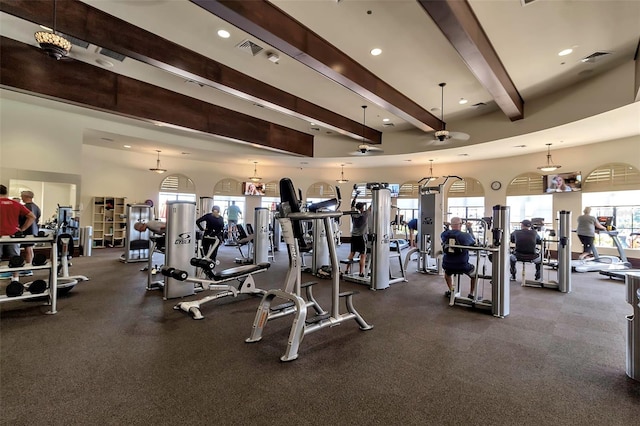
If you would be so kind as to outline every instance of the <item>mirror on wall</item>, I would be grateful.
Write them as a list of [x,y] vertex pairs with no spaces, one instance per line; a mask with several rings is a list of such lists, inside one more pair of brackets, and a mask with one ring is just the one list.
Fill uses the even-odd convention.
[[10,179],[9,190],[9,198],[20,198],[20,193],[25,190],[31,190],[34,194],[34,203],[40,207],[42,214],[40,221],[41,225],[56,217],[58,205],[63,206],[76,206],[76,199],[77,189],[75,184],[52,182],[34,181],[28,180]]

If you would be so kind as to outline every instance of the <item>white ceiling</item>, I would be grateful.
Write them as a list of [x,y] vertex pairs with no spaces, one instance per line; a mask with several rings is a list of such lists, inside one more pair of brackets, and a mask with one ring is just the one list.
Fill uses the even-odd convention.
[[[320,166],[351,163],[358,167],[401,166],[410,158],[415,164],[425,164],[434,159],[441,163],[499,157],[547,150],[544,143],[563,141],[565,147],[640,134],[640,110],[629,89],[630,105],[600,115],[508,139],[510,146],[527,145],[516,152],[505,150],[505,139],[485,141],[481,134],[471,134],[470,144],[439,147],[425,144],[432,137],[374,104],[186,0],[89,0],[85,3],[206,56],[259,80],[358,122],[364,120],[361,105],[367,105],[366,125],[383,132],[383,156],[350,156],[360,142],[303,121],[209,87],[186,82],[184,78],[128,58],[121,63],[95,53],[95,45],[85,50],[74,45],[71,57],[99,66],[95,59],[110,60],[114,65],[109,70],[176,91],[205,101],[314,135],[316,150],[314,158],[297,157],[248,146],[241,146],[206,135],[194,135],[189,146],[176,146],[156,140],[135,139],[123,134],[106,133],[99,129],[85,129],[85,143],[119,149],[127,143],[136,151],[178,156],[187,149],[198,160],[214,161],[223,153],[237,151],[235,163],[254,162],[276,166],[297,166],[301,161]],[[444,120],[458,126],[475,117],[496,114],[497,108],[490,95],[473,75],[416,0],[271,0],[274,4],[332,44],[380,78],[440,118],[441,88],[437,85],[444,81]],[[524,7],[519,0],[469,0],[470,5],[525,103],[524,117],[527,121],[527,102],[540,102],[560,89],[610,71],[621,64],[632,61],[640,36],[640,1],[610,0],[588,1],[538,0]],[[0,32],[5,36],[34,45],[33,34],[37,26],[0,12]],[[236,45],[248,39],[263,47],[263,51],[254,57],[238,49]],[[50,101],[34,99],[2,90],[2,96],[48,105]],[[591,64],[579,60],[595,52],[611,53]],[[132,123],[130,119],[81,110],[86,113]],[[221,27],[232,33],[229,39],[221,39],[215,34]],[[267,51],[279,54],[280,60],[276,65],[266,58]],[[572,54],[559,58],[558,51],[570,47],[574,49]],[[375,58],[368,53],[375,46],[384,52]],[[56,104],[57,108],[79,111],[75,106]],[[164,127],[161,131],[185,134],[180,130]],[[394,127],[383,126],[382,118],[389,118]],[[137,123],[142,126],[158,130],[152,123]],[[470,106],[478,103],[487,104],[482,109]],[[466,105],[458,104],[460,98],[469,99]],[[521,121],[511,124],[514,128],[521,125]]]

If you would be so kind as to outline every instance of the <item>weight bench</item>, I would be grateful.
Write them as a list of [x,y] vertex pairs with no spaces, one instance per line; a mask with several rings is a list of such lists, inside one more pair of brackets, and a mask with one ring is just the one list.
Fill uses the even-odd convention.
[[[166,266],[161,269],[162,274],[180,281],[186,281],[201,284],[204,290],[218,291],[218,293],[203,298],[198,300],[181,302],[174,306],[174,310],[182,310],[188,313],[196,320],[203,319],[200,308],[205,303],[224,297],[231,296],[236,297],[240,294],[264,295],[266,291],[256,288],[253,274],[264,272],[270,267],[270,263],[262,263],[255,265],[244,265],[227,269],[217,272],[212,270],[216,263],[208,259],[202,259],[192,258],[191,264],[209,271],[206,275],[211,279],[206,279],[194,277],[189,277],[187,272]],[[223,283],[235,280],[239,282],[238,287]]]

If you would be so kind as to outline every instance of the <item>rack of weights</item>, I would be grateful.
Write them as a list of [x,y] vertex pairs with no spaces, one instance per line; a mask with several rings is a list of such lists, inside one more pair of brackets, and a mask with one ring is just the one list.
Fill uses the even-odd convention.
[[49,257],[42,253],[35,253],[31,264],[27,263],[22,255],[13,256],[7,260],[0,261],[0,273],[7,274],[28,270],[33,271],[33,278],[27,282],[21,282],[12,278],[5,284],[0,292],[0,303],[37,298],[47,298],[46,304],[51,307],[47,314],[55,314],[57,310],[57,246],[54,234],[41,231],[38,236],[24,236],[20,233],[10,237],[0,237],[0,244],[41,244],[45,246],[50,246],[50,253]]

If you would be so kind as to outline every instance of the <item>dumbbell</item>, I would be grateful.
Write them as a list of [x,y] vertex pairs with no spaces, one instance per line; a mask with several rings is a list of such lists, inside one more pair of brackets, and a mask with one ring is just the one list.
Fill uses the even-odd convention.
[[11,234],[11,238],[23,238],[25,236],[23,232],[21,231],[16,231],[12,236]]
[[47,233],[45,231],[41,230],[39,231],[38,232],[37,237],[46,237],[47,235]]
[[17,297],[22,295],[24,290],[24,288],[23,284],[18,281],[11,281],[11,282],[6,288],[6,293],[7,297]]
[[41,266],[46,264],[47,260],[47,256],[41,253],[35,253],[32,260],[32,265],[35,266]]
[[28,291],[33,294],[40,294],[45,292],[47,288],[47,283],[45,280],[39,279],[38,280],[34,280],[28,287]]
[[8,266],[11,268],[15,268],[24,266],[25,265],[25,261],[23,257],[18,255],[14,255],[10,257],[9,264]]
[[201,268],[205,270],[210,271],[214,269],[216,264],[214,261],[207,259],[194,257],[190,259],[190,264],[193,266]]

